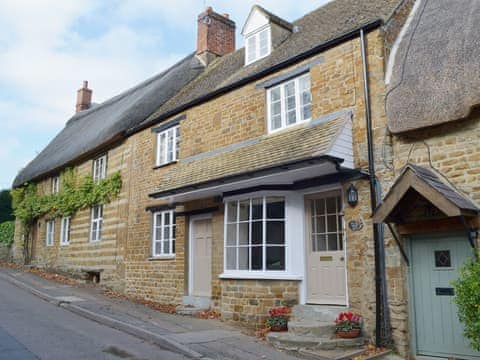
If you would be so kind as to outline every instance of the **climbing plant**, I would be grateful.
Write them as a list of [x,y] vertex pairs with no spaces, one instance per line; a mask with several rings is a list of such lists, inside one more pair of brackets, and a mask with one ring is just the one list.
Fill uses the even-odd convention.
[[62,175],[62,186],[60,192],[53,194],[40,194],[35,183],[27,183],[11,191],[12,197],[12,205],[15,217],[19,220],[22,226],[24,243],[23,245],[25,262],[29,263],[29,245],[28,243],[31,227],[35,220],[40,217],[45,215],[51,217],[61,217],[72,216],[78,211],[99,204],[105,204],[117,197],[121,190],[122,184],[121,173],[117,172],[105,179],[95,182],[90,175],[79,179],[74,169],[68,168]]
[[14,222],[12,221],[5,221],[7,222],[0,223],[0,243],[3,243],[9,245],[13,242],[14,234]]

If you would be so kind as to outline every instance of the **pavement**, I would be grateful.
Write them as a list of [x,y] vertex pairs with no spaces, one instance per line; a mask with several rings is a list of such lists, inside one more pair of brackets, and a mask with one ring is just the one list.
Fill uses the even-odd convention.
[[[180,358],[203,359],[230,359],[234,360],[253,359],[292,360],[296,358],[276,350],[267,344],[255,338],[244,334],[237,328],[232,327],[218,320],[211,319],[207,320],[184,316],[167,314],[127,300],[107,297],[103,295],[103,291],[100,287],[80,286],[69,286],[45,279],[37,275],[16,269],[0,267],[0,279],[28,292],[45,301],[50,303],[50,307],[55,307],[59,310],[67,311],[89,320],[157,346],[167,352],[163,357],[155,357],[159,359],[170,358],[172,354],[182,355]],[[15,341],[10,341],[12,351],[29,353],[20,346],[15,346]],[[0,319],[0,339],[8,335],[1,332],[2,323]],[[18,359],[31,359],[26,355]]]

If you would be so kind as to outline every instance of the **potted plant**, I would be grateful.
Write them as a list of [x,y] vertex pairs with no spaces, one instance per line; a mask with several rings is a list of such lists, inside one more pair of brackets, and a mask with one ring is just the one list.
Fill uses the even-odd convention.
[[287,324],[288,324],[289,310],[287,307],[277,307],[269,310],[269,317],[266,322],[267,326],[269,327],[271,331],[285,331],[288,329]]
[[336,328],[336,333],[339,337],[344,338],[355,338],[359,336],[361,331],[362,325],[362,318],[360,315],[350,312],[341,312],[335,320]]

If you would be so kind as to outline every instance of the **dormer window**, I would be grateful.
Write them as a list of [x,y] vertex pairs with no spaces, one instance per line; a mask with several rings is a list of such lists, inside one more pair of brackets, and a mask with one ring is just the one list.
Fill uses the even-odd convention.
[[271,51],[271,31],[269,26],[251,35],[246,38],[246,65],[254,62],[269,55]]
[[268,11],[258,5],[254,5],[250,13],[242,30],[242,34],[245,40],[245,66],[246,66],[270,55],[273,49],[283,42],[290,35],[293,30],[293,25]]

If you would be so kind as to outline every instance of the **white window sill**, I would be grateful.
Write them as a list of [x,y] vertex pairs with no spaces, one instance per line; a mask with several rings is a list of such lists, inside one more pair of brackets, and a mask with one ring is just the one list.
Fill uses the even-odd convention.
[[168,166],[172,164],[176,164],[178,161],[178,159],[174,160],[172,160],[172,161],[160,164],[157,164],[152,167],[153,171],[154,170]]
[[170,260],[174,260],[176,258],[175,254],[171,255],[161,255],[155,256],[148,258],[148,261],[153,261]]
[[71,244],[69,243],[60,243],[60,246],[65,247],[65,246],[69,246]]
[[283,273],[275,273],[257,272],[259,273],[251,272],[238,272],[234,273],[223,273],[219,275],[219,279],[246,279],[269,280],[294,280],[299,281],[303,280],[303,276],[299,275]]

